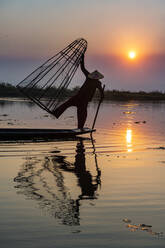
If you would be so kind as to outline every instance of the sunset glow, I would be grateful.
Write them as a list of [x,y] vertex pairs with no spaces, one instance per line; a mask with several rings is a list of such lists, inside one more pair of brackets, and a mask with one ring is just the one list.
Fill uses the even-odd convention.
[[[160,0],[156,1],[155,0],[133,1],[129,0],[121,1],[76,1],[72,0],[68,1],[63,0],[57,1],[47,0],[33,1],[19,0],[15,1],[1,0],[0,3],[1,27],[0,40],[0,80],[4,82],[12,82],[15,84],[20,81],[34,69],[56,54],[69,44],[79,37],[85,38],[89,44],[85,53],[85,64],[88,70],[99,70],[104,76],[102,83],[106,84],[106,90],[113,89],[131,91],[164,91],[164,87],[165,69],[164,71],[165,59],[164,33],[165,25],[164,19],[165,1]],[[71,88],[82,85],[80,69],[78,66],[77,78],[72,80]],[[97,17],[102,13],[101,18]]]
[[136,52],[134,51],[129,51],[128,56],[129,58],[133,60],[134,59],[136,58]]
[[126,136],[127,150],[128,152],[132,152],[132,130],[131,129],[127,129],[126,132]]

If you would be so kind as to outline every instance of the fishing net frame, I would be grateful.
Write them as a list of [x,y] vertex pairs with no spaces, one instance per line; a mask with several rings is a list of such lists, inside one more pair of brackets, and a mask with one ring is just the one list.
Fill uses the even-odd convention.
[[87,48],[87,40],[81,38],[74,41],[62,50],[49,59],[31,73],[17,85],[17,88],[27,97],[49,113],[53,115],[54,110],[58,107],[62,100],[64,95],[65,90],[67,89],[73,78],[80,64],[81,60],[82,54],[84,54]]

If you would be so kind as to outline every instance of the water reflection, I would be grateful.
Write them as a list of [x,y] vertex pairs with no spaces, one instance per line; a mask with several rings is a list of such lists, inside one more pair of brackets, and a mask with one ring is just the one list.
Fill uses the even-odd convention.
[[127,150],[128,152],[132,152],[133,151],[132,146],[132,130],[131,129],[127,129],[126,132],[126,138]]
[[17,98],[4,98],[6,99],[0,98],[0,109],[3,110],[8,111],[8,108],[12,106],[13,107],[19,108],[20,109],[25,107],[25,106],[29,108],[29,109],[36,108],[36,106],[34,102],[27,100],[25,100]]
[[[62,224],[69,225],[80,225],[80,212],[81,200],[89,200],[97,199],[97,193],[98,187],[101,183],[100,179],[101,173],[97,163],[97,159],[94,146],[94,142],[92,141],[94,157],[95,164],[97,173],[96,176],[92,176],[92,174],[87,168],[85,154],[85,148],[82,138],[77,143],[76,148],[75,161],[72,163],[67,161],[67,157],[58,155],[59,156],[46,157],[44,161],[33,158],[28,157],[22,167],[18,174],[14,179],[16,185],[17,193],[25,195],[28,199],[32,199],[38,202],[39,207],[45,210],[53,217],[58,219]],[[72,176],[69,180],[72,180],[76,174],[77,181],[77,185],[79,189],[80,195],[79,193],[74,197],[76,191],[76,184],[74,188],[66,186],[66,178],[70,175],[70,171]]]
[[1,100],[0,98],[0,109],[2,109],[9,105],[13,104],[14,102],[7,101],[5,100]]

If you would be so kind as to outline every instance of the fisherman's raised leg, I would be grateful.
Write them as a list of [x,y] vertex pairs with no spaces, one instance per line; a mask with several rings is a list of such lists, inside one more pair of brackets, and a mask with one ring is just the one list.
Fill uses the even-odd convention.
[[53,111],[53,115],[58,119],[64,111],[68,108],[75,105],[74,104],[73,98],[72,98],[70,99],[69,100],[65,102]]

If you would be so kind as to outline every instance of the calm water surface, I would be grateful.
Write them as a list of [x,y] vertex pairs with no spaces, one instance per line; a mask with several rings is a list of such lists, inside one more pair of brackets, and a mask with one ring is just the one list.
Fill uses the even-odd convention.
[[[80,247],[103,247],[122,248],[143,247],[154,248],[165,247],[165,103],[126,102],[104,102],[101,107],[96,125],[97,131],[91,140],[89,134],[75,140],[44,142],[0,142],[0,243],[2,248],[15,247],[27,248]],[[54,119],[35,105],[21,100],[0,99],[0,127],[35,127],[76,128],[75,109],[69,109],[60,120]],[[97,104],[92,103],[89,107],[87,126],[91,127]],[[140,226],[141,223],[152,227]]]

